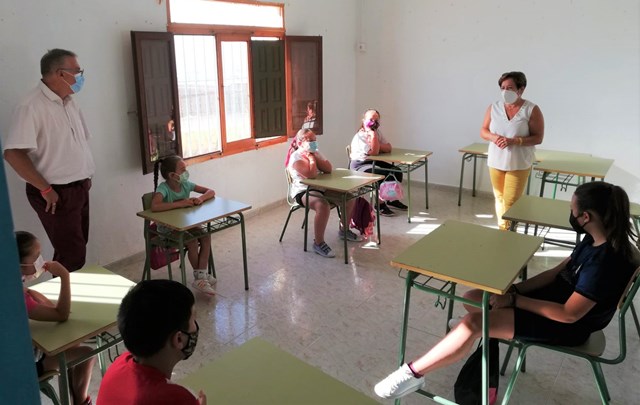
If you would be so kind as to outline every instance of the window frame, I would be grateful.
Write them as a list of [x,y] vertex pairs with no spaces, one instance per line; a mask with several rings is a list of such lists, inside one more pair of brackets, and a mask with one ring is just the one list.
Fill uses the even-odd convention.
[[[188,164],[192,164],[287,142],[290,137],[294,136],[299,128],[293,128],[292,105],[292,79],[291,56],[288,43],[290,37],[294,40],[311,40],[318,41],[318,86],[319,115],[322,110],[322,37],[287,36],[284,28],[274,28],[239,26],[204,25],[200,24],[170,23],[170,0],[167,0],[167,31],[154,33],[161,37],[170,36],[170,48],[169,62],[171,66],[172,82],[171,88],[174,93],[172,97],[175,108],[176,138],[175,151],[182,156],[183,146],[183,136],[180,124],[180,105],[176,74],[175,35],[197,35],[214,36],[215,40],[218,87],[218,98],[221,130],[220,141],[220,150],[206,153],[202,155],[185,158]],[[271,37],[283,41],[284,73],[283,71],[285,101],[283,105],[284,111],[281,116],[284,120],[282,134],[264,138],[258,137],[262,127],[262,123],[256,123],[254,101],[256,97],[252,64],[252,43],[256,43],[254,37]],[[247,59],[249,75],[250,115],[251,138],[231,142],[227,142],[227,128],[225,108],[221,45],[225,41],[245,41],[247,45]],[[139,102],[145,100],[144,82],[139,83],[140,70],[145,67],[138,61],[134,60],[134,67],[136,71],[136,88],[139,106],[138,110],[139,116],[140,139],[143,168],[143,173],[148,173],[153,166],[149,148],[149,142],[143,134],[147,117],[144,106]],[[237,3],[265,5],[263,2],[242,0],[217,0]],[[268,3],[281,8],[284,22],[284,3]],[[140,49],[134,49],[134,59],[136,54]]]

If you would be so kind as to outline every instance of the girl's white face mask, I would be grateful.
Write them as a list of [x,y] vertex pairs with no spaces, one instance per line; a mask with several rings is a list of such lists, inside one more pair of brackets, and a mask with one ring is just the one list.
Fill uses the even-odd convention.
[[45,270],[44,266],[45,262],[45,261],[42,256],[40,254],[33,264],[21,264],[21,267],[24,267],[33,265],[36,271],[32,274],[28,275],[23,275],[22,280],[23,278],[23,282],[30,281],[34,280],[40,277]]

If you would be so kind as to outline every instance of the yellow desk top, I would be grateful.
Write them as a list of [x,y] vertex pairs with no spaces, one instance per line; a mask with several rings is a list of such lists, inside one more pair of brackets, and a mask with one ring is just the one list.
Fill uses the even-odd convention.
[[[122,300],[129,290],[135,283],[96,265],[90,265],[71,273],[70,277],[71,285],[71,310],[69,318],[66,322],[46,322],[29,320],[31,335],[34,344],[48,355],[53,356],[73,346],[99,334],[115,326],[119,307]],[[29,288],[41,293],[51,300],[57,300],[60,289],[60,278],[54,278]]]
[[546,159],[534,166],[534,170],[557,173],[570,174],[581,176],[599,178],[604,178],[615,160],[611,159],[607,159],[590,156],[585,156],[581,157],[575,157],[571,159],[558,158]]
[[367,160],[378,161],[383,161],[393,163],[409,164],[413,164],[419,161],[424,159],[433,154],[433,152],[429,151],[396,148],[392,148],[392,151],[389,153],[381,153],[375,156],[367,156]]
[[377,404],[374,400],[286,352],[259,338],[254,338],[178,382],[197,393],[201,389],[205,392],[209,403],[248,405],[253,404],[265,405],[270,404],[286,405],[290,404],[321,405],[340,405]]
[[442,280],[454,282],[498,294],[504,294],[524,266],[542,243],[544,238],[493,229],[474,224],[448,220],[439,227],[415,243],[391,261],[392,266],[435,277]]
[[314,188],[319,188],[343,193],[356,190],[364,186],[372,184],[384,178],[385,176],[339,168],[334,170],[330,173],[326,173],[320,174],[316,179],[305,179],[301,181],[301,183]]
[[529,224],[538,225],[567,230],[573,230],[569,222],[570,202],[568,201],[552,199],[528,195],[523,195],[514,204],[503,216],[504,219],[519,222],[524,222]]
[[252,208],[250,205],[216,196],[215,198],[205,201],[202,205],[192,207],[175,209],[161,212],[154,212],[149,209],[144,211],[138,212],[137,216],[159,223],[167,227],[180,231],[185,231],[209,222],[245,211]]

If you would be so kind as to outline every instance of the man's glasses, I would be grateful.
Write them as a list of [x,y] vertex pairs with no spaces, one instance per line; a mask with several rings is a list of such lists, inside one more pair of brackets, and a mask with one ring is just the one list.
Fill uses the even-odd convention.
[[73,72],[74,75],[80,74],[80,76],[83,76],[84,72],[84,70],[82,69],[75,69],[65,68],[61,68],[57,70],[69,71],[67,72]]

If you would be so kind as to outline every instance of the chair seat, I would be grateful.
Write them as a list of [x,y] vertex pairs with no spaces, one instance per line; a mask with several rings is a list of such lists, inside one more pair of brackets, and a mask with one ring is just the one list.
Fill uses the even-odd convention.
[[43,374],[39,376],[38,380],[41,382],[49,380],[59,375],[60,374],[58,370],[49,370],[51,371],[47,371],[43,372]]
[[604,334],[602,330],[600,330],[592,333],[585,343],[579,346],[559,346],[565,350],[575,352],[593,357],[598,357],[602,355],[606,347],[606,339]]

